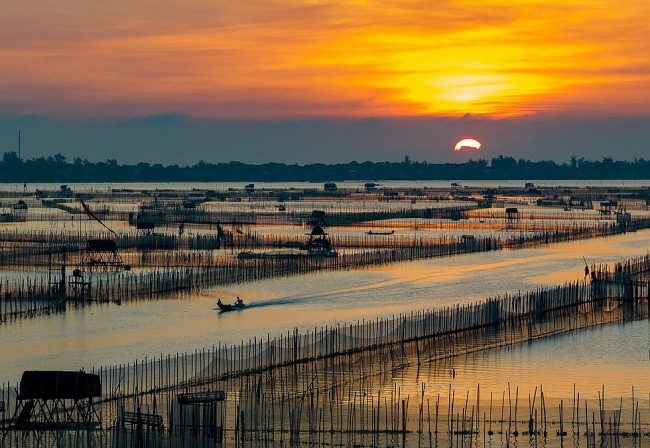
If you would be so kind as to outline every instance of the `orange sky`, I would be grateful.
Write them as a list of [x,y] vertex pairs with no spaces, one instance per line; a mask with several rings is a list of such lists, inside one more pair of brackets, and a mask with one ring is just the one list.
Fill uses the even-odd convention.
[[382,116],[486,114],[499,117],[537,113],[561,113],[629,115],[650,113],[650,1],[484,1],[422,0],[364,1],[282,1],[180,0],[89,2],[74,0],[45,1],[4,1],[0,18],[0,112],[4,114],[42,114],[58,116],[128,116],[179,112],[200,117],[275,118],[309,116]]

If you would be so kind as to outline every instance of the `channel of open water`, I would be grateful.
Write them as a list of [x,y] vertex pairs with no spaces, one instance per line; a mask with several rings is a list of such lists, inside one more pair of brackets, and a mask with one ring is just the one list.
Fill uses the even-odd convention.
[[[510,294],[581,279],[584,274],[584,258],[590,263],[610,263],[644,255],[650,246],[650,231],[515,251],[510,250],[440,258],[348,271],[279,278],[246,284],[217,287],[199,294],[155,301],[70,307],[65,313],[0,324],[0,381],[17,381],[24,370],[75,370],[130,362],[148,357],[187,352],[219,344],[236,344],[250,339],[285,334],[295,328],[304,330],[477,301],[506,293]],[[624,325],[614,325],[512,347],[475,354],[439,363],[437,368],[414,374],[425,376],[419,380],[473,390],[479,382],[500,390],[508,383],[544,384],[545,389],[567,396],[575,385],[581,391],[596,393],[603,384],[611,391],[623,393],[634,385],[641,396],[650,392],[650,322],[642,321]],[[231,302],[240,295],[250,307],[242,311],[221,314],[215,309],[217,298]]]

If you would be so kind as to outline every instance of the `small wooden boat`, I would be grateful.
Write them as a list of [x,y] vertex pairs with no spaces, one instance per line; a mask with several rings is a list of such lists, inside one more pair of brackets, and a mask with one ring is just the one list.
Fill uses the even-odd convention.
[[234,311],[243,309],[245,306],[243,300],[238,297],[234,304],[226,304],[222,303],[220,299],[218,299],[217,304],[218,308],[223,312],[230,311]]
[[388,231],[387,232],[368,230],[370,231],[365,232],[366,234],[371,235],[390,235],[394,234],[395,231],[394,230]]

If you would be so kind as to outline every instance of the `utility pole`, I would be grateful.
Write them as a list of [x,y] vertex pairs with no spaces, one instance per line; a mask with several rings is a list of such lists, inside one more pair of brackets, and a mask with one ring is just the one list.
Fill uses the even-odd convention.
[[[21,161],[21,132],[19,129],[18,134],[18,158],[19,164]],[[23,186],[24,190],[24,193],[26,193],[26,181],[25,181]]]

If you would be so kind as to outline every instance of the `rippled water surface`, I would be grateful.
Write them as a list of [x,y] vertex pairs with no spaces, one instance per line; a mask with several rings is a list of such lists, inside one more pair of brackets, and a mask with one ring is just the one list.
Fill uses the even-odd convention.
[[[113,305],[95,305],[68,311],[62,314],[8,323],[0,326],[0,381],[17,380],[24,370],[51,369],[74,370],[84,367],[111,365],[163,354],[191,351],[221,343],[228,344],[285,333],[295,328],[306,329],[482,300],[487,297],[559,284],[583,278],[584,258],[590,263],[614,262],[646,254],[650,243],[650,231],[592,240],[561,244],[534,249],[492,252],[441,258],[342,272],[333,272],[275,279],[215,289],[184,298]],[[616,390],[627,390],[630,382],[647,388],[650,370],[648,321],[623,326],[615,325],[576,334],[455,359],[452,364],[457,373],[453,381],[462,387],[475,388],[476,381],[501,387],[507,381],[529,385],[539,383],[557,385],[563,392],[575,382],[588,388],[603,383]],[[221,314],[215,310],[217,296],[226,302],[233,301],[237,295],[243,297],[250,307],[244,311]],[[448,365],[426,373],[442,384],[448,384]]]

